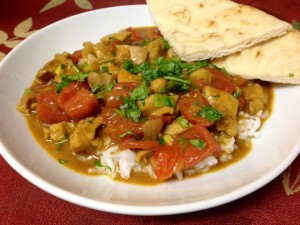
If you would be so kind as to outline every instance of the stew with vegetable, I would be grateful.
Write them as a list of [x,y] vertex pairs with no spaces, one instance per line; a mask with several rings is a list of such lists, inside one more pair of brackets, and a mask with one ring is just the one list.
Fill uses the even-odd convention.
[[227,73],[225,68],[218,68],[207,60],[194,62],[185,62],[180,59],[156,27],[144,27],[142,28],[127,28],[117,33],[104,36],[98,43],[84,42],[83,48],[72,53],[59,53],[38,71],[32,84],[24,93],[18,105],[18,110],[25,115],[32,133],[42,146],[60,163],[76,171],[91,175],[106,174],[113,178],[127,182],[143,184],[154,184],[174,178],[179,179],[191,177],[226,166],[244,156],[251,148],[251,139],[260,136],[259,129],[270,114],[273,100],[272,87],[269,83],[246,80],[238,76],[232,76]]

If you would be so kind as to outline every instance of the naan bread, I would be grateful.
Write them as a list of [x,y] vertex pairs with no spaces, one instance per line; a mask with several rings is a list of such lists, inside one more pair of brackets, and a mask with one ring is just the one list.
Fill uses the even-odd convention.
[[229,0],[146,0],[152,15],[164,37],[174,49],[180,58],[186,61],[195,61],[201,59],[215,58],[231,54],[254,45],[255,44],[269,39],[273,37],[280,36],[284,34],[292,28],[291,25],[255,8],[233,2]]
[[224,67],[228,73],[235,75],[235,73],[247,79],[259,79],[272,82],[294,84],[300,84],[300,31],[293,29],[285,35],[278,38],[274,38],[256,45],[250,48],[245,49],[242,51],[220,58],[213,60],[212,63],[220,67]]

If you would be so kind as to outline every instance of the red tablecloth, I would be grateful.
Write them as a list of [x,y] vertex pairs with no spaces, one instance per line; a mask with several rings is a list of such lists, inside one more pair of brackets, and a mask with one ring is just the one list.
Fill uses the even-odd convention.
[[[202,211],[179,215],[154,217],[132,216],[113,214],[81,207],[67,202],[50,195],[31,184],[15,172],[0,155],[0,225],[15,224],[21,225],[44,224],[142,224],[215,224],[288,224],[300,224],[300,155],[291,166],[272,182],[259,190],[245,197],[222,206]],[[34,31],[40,29],[49,24],[69,16],[90,10],[118,5],[137,4],[144,4],[145,0],[111,0],[107,1],[95,0],[21,0],[1,0],[0,5],[0,62],[11,49]],[[248,4],[254,6],[289,22],[294,19],[300,21],[300,0],[238,0],[237,2]]]

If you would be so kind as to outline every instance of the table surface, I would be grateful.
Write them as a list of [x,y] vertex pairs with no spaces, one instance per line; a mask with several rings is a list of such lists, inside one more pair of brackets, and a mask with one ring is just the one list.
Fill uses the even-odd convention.
[[[67,202],[51,195],[34,186],[18,174],[7,164],[7,163],[0,155],[0,225],[15,224],[101,224],[109,223],[126,225],[127,224],[187,224],[263,224],[300,224],[300,156],[279,176],[264,187],[249,195],[233,202],[214,208],[185,214],[165,216],[133,216],[114,214],[86,208]],[[1,0],[0,5],[0,61],[18,44],[34,31],[38,30],[58,20],[80,13],[101,8],[120,5],[139,4],[145,4],[144,0],[71,0]],[[238,0],[237,2],[254,6],[282,19],[288,22],[295,20],[300,21],[300,0]],[[24,35],[15,35],[15,29],[22,30]]]

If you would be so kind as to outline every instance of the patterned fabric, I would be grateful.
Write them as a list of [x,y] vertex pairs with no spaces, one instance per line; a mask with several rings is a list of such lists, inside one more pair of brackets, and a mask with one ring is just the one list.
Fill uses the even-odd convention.
[[[37,188],[16,173],[0,156],[0,225],[16,224],[20,225],[43,224],[116,224],[124,225],[145,224],[183,224],[187,225],[194,224],[285,224],[300,224],[300,155],[290,167],[269,184],[257,191],[245,197],[228,204],[211,209],[187,214],[169,216],[153,217],[131,216],[112,214],[81,207],[59,199]],[[16,46],[31,34],[51,23],[70,16],[90,10],[118,5],[139,4],[145,4],[145,0],[111,0],[107,1],[95,0],[41,0],[37,1],[31,0],[1,0],[0,5],[0,61]],[[238,0],[237,2],[254,6],[289,22],[293,20],[300,21],[300,1],[296,0]]]

